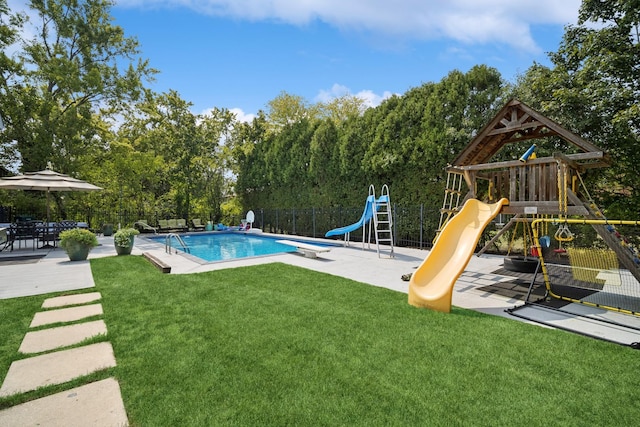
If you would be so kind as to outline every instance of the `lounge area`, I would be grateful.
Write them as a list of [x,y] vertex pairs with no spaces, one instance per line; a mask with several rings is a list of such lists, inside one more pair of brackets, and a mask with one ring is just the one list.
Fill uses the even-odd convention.
[[181,218],[182,219],[174,219],[158,220],[158,224],[157,231],[161,233],[178,232],[186,232],[190,230],[187,224],[186,220]]
[[151,227],[146,220],[139,220],[135,222],[133,226],[137,230],[141,233],[152,233],[156,234],[159,230],[155,227]]
[[195,218],[191,219],[191,224],[193,228],[194,231],[205,231],[206,225],[201,222],[203,221],[199,218]]

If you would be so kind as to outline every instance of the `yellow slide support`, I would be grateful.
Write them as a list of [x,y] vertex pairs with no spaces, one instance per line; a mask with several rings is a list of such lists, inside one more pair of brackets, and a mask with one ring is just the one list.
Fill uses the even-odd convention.
[[466,267],[475,250],[484,229],[498,214],[504,205],[509,203],[505,197],[494,204],[487,204],[475,199],[469,199],[462,208],[442,229],[435,244],[425,259],[411,277],[409,285],[408,302],[414,306],[449,313],[451,309],[453,286]]

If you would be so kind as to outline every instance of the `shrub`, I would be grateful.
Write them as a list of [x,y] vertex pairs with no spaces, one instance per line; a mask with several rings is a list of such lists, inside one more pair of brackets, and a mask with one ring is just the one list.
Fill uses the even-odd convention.
[[75,244],[79,244],[88,246],[92,248],[98,245],[98,241],[96,235],[90,231],[85,229],[76,228],[76,229],[67,230],[60,232],[60,246],[65,250],[69,249],[69,247]]
[[114,235],[114,242],[115,246],[122,247],[128,247],[131,243],[131,237],[135,236],[135,235],[139,234],[139,231],[133,228],[124,228],[117,231]]

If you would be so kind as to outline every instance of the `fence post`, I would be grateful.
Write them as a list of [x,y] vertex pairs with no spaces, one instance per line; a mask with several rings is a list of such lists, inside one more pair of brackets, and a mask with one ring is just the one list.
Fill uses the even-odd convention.
[[276,233],[280,234],[279,233],[279,209],[276,209]]
[[419,234],[420,238],[420,249],[423,249],[423,210],[424,204],[420,204],[420,230]]
[[312,237],[316,238],[316,222],[315,211],[315,207],[312,207]]
[[297,234],[296,229],[296,227],[295,208],[292,208],[292,223],[293,221],[292,228],[292,234]]

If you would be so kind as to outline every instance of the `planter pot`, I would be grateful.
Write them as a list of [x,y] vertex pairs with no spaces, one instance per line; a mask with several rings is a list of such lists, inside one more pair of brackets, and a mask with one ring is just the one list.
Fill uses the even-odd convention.
[[69,257],[70,261],[79,261],[86,260],[90,251],[91,247],[89,246],[78,243],[73,243],[67,247],[67,253]]
[[115,248],[118,256],[119,255],[127,255],[131,254],[134,243],[134,237],[136,236],[131,236],[130,239],[130,243],[127,247],[118,246],[116,244]]
[[109,236],[113,235],[113,225],[111,224],[104,224],[103,229],[103,235],[105,236]]

